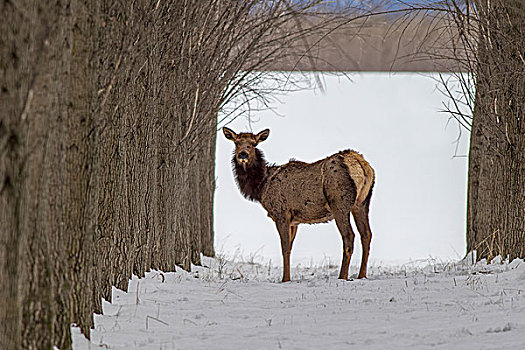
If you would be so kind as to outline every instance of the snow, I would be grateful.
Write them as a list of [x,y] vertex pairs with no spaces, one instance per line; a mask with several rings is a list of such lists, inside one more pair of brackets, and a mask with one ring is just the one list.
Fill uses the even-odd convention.
[[[465,260],[457,262],[442,262],[429,259],[397,266],[373,265],[369,267],[369,279],[345,281],[337,280],[338,267],[328,263],[320,266],[296,266],[292,271],[292,283],[280,283],[281,269],[270,262],[252,261],[258,259],[228,259],[221,255],[217,258],[203,258],[203,267],[193,267],[192,272],[180,270],[173,273],[151,271],[142,279],[133,276],[127,292],[113,289],[113,303],[104,302],[102,315],[95,315],[95,324],[90,343],[81,335],[78,328],[72,327],[73,349],[280,349],[347,349],[351,348],[378,349],[497,349],[501,348],[525,349],[525,263],[518,259],[510,263],[495,258],[490,265],[483,261],[471,266]],[[351,265],[352,276],[356,276],[358,267]]]

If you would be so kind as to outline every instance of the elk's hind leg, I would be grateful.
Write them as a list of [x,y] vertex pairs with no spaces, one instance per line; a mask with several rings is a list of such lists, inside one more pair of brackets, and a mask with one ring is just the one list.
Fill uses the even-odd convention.
[[297,223],[296,225],[291,225],[290,228],[290,249],[292,248],[294,240],[295,239],[298,227]]
[[343,253],[342,262],[339,279],[348,279],[349,266],[353,250],[354,240],[355,236],[350,223],[350,216],[351,210],[356,198],[356,187],[351,177],[349,176],[348,171],[341,158],[336,158],[329,161],[323,169],[323,187],[325,196],[343,241]]
[[357,206],[352,209],[352,213],[354,217],[357,228],[360,234],[362,247],[362,257],[360,270],[358,278],[366,278],[367,272],[367,264],[369,255],[370,245],[372,234],[370,227],[369,220],[369,208],[371,193],[371,191],[363,204]]
[[354,240],[355,236],[350,223],[350,211],[341,210],[337,210],[337,205],[334,209],[334,216],[336,223],[338,229],[341,235],[343,242],[343,253],[340,273],[338,279],[348,279],[349,267],[350,262],[353,252]]

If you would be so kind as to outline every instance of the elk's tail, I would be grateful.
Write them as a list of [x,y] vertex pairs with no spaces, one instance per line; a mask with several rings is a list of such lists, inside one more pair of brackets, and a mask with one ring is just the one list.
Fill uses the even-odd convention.
[[357,192],[355,205],[361,205],[367,197],[375,181],[375,173],[373,169],[360,153],[350,150],[342,152],[344,162],[348,169],[351,177],[355,184]]

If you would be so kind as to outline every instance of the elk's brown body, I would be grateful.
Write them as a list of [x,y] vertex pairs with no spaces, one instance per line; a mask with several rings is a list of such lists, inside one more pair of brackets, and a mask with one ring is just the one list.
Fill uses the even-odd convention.
[[353,215],[360,235],[363,249],[359,278],[365,278],[371,238],[372,234],[370,228],[368,214],[370,201],[375,178],[374,170],[360,153],[350,150],[342,151],[313,163],[307,163],[293,160],[281,166],[268,165],[261,151],[256,148],[257,144],[265,140],[269,134],[268,128],[257,135],[249,133],[237,134],[227,128],[223,128],[226,138],[235,142],[236,148],[232,163],[239,188],[246,198],[259,201],[276,224],[281,240],[283,259],[283,281],[290,281],[290,253],[297,230],[297,226],[302,223],[314,224],[335,220],[343,241],[343,257],[339,278],[347,279],[350,260],[353,250],[354,235],[350,222],[350,212]]

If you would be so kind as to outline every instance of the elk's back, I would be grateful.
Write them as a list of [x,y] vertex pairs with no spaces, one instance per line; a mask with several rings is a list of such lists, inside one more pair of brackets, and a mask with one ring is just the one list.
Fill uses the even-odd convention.
[[290,215],[293,222],[300,223],[311,223],[326,222],[332,219],[331,213],[328,206],[323,191],[322,170],[323,162],[308,163],[292,161],[277,168],[275,172],[269,177],[263,189],[261,202],[264,208],[268,211],[268,215],[275,221],[284,217],[285,214]]
[[[363,203],[374,182],[374,171],[361,155],[355,151],[347,150],[330,156],[314,163],[308,163],[293,161],[275,168],[263,187],[261,202],[268,214],[274,221],[287,215],[291,218],[292,223],[317,223],[330,221],[333,217],[327,201],[325,184],[327,176],[343,177],[346,180],[349,175],[355,185],[355,189],[340,188],[341,192],[350,190],[356,193],[355,198],[355,203]],[[325,170],[329,168],[337,167],[336,172]],[[340,181],[347,184],[349,181]]]

